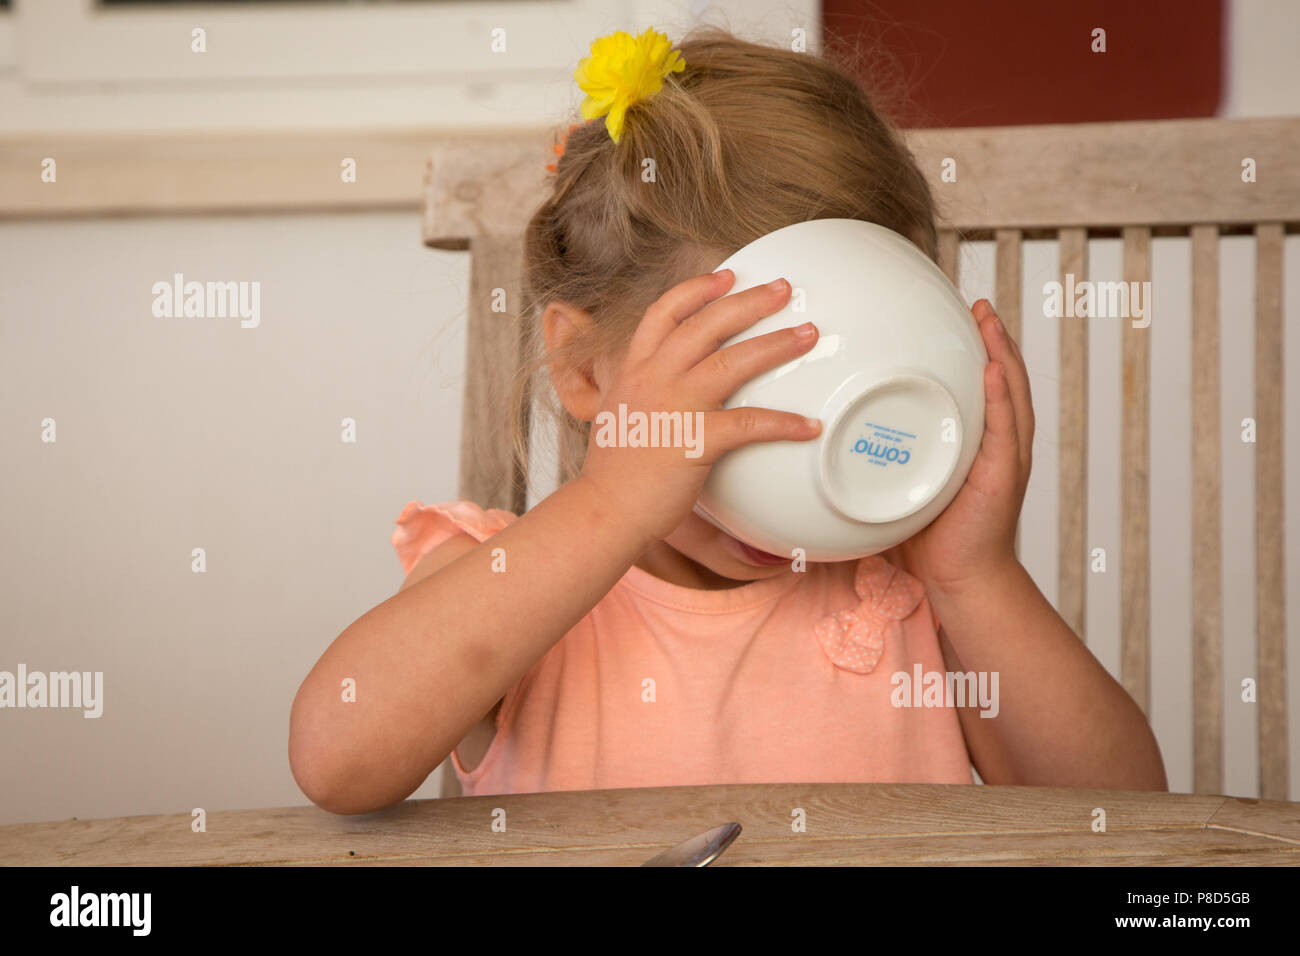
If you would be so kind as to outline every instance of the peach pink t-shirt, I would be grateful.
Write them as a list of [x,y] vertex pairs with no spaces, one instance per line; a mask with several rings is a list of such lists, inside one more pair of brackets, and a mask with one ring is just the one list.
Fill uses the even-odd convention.
[[[453,751],[452,761],[466,796],[564,790],[739,783],[814,782],[897,782],[974,783],[957,711],[948,707],[894,706],[892,674],[944,672],[935,619],[921,583],[890,560],[888,552],[857,562],[818,564],[726,590],[696,590],[669,583],[633,566],[580,622],[553,646],[504,697],[491,745],[480,763],[467,772]],[[427,505],[413,501],[401,513],[391,540],[407,573],[429,550],[460,532],[483,542],[517,516],[464,501]],[[502,607],[503,631],[519,622]]]

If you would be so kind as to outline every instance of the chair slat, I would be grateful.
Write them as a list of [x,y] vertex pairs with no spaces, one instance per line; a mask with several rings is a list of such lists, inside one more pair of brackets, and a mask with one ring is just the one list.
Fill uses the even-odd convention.
[[1223,676],[1221,491],[1220,400],[1219,233],[1215,225],[1197,225],[1191,229],[1193,286],[1192,291],[1192,433],[1206,440],[1193,442],[1192,468],[1193,698],[1193,786],[1196,793],[1218,794],[1223,792]]
[[558,485],[563,485],[579,474],[584,461],[589,432],[561,426],[558,433],[558,453],[557,457],[558,475]]
[[424,243],[436,248],[463,249],[466,242],[482,235],[511,236],[520,234],[548,191],[548,176],[544,166],[551,153],[547,144],[554,134],[549,130],[527,130],[498,134],[457,134],[437,138],[427,174],[422,232]]
[[[1059,335],[1060,362],[1059,453],[1058,611],[1069,626],[1086,642],[1085,615],[1086,600],[1085,581],[1089,563],[1086,543],[1087,496],[1088,354],[1088,327],[1086,317],[1061,319]],[[1069,287],[1066,276],[1072,275],[1076,283],[1087,280],[1087,234],[1085,229],[1069,228],[1059,232],[1059,267],[1063,289]]]
[[[1017,344],[1021,344],[1022,244],[1022,233],[1017,229],[998,229],[996,233],[996,261],[995,304],[998,315],[1010,336]],[[1015,547],[1018,556],[1021,552],[1021,542],[1022,526],[1018,521],[1016,530]]]
[[[522,299],[521,277],[522,243],[519,237],[480,235],[470,240],[470,283],[458,495],[487,509],[498,508],[522,514],[526,507],[526,488],[514,459],[512,438],[513,412],[508,398],[512,393],[512,376],[523,360],[523,331],[518,317]],[[442,764],[440,798],[460,797],[463,791],[449,757]],[[505,311],[493,312],[494,302],[503,300]]]
[[[513,374],[522,362],[522,329],[517,315],[522,298],[521,277],[522,247],[521,238],[486,235],[471,240],[470,293],[458,495],[487,509],[498,508],[522,514],[525,509],[525,488],[514,459],[510,436],[514,414],[509,401]],[[492,312],[494,303],[503,300],[506,311]]]
[[1257,256],[1255,354],[1256,585],[1260,780],[1260,798],[1268,800],[1286,800],[1288,789],[1287,758],[1286,642],[1284,554],[1283,469],[1283,350],[1282,327],[1283,225],[1265,222],[1256,228],[1256,252]]
[[[1122,321],[1121,528],[1121,682],[1145,713],[1150,714],[1150,668],[1149,465],[1149,397],[1150,363],[1148,328],[1134,328],[1129,317]],[[1141,283],[1150,281],[1150,228],[1126,227],[1123,231],[1123,278],[1126,283]]]
[[996,279],[995,292],[997,312],[1004,325],[1018,345],[1021,341],[1022,246],[1022,233],[1017,229],[998,229],[996,233]]
[[[1204,119],[993,127],[931,128],[905,131],[906,142],[937,195],[943,196],[945,225],[966,232],[1001,228],[1052,229],[1068,226],[1107,228],[1130,226],[1185,225],[1200,222],[1252,224],[1271,219],[1295,223],[1300,217],[1300,124],[1294,116],[1244,119]],[[1247,156],[1258,164],[1258,181],[1245,185],[1241,182],[1242,162]],[[956,162],[956,181],[942,181],[948,159]]]
[[955,230],[946,229],[939,231],[938,237],[939,265],[943,272],[954,285],[959,284],[959,266],[960,234]]

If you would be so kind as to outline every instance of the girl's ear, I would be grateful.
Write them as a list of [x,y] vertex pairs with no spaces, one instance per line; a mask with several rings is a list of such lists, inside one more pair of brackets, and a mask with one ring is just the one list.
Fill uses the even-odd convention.
[[[547,361],[552,382],[562,403],[568,412],[580,421],[593,421],[599,409],[602,390],[591,362],[581,366],[553,358]],[[547,305],[541,318],[548,357],[553,356],[562,348],[572,344],[581,336],[591,331],[593,320],[589,313],[566,302],[552,300]]]

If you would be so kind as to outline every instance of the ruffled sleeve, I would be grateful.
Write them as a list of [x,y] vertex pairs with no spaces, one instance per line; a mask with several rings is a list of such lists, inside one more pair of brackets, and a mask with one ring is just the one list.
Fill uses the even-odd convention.
[[419,561],[434,548],[459,533],[469,534],[480,542],[504,528],[518,516],[498,508],[485,510],[472,502],[461,500],[429,505],[412,500],[403,509],[397,520],[391,539],[404,572],[408,574]]

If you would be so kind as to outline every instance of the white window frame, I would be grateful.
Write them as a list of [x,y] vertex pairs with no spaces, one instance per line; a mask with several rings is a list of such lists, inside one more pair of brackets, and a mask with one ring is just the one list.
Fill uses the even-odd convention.
[[[16,44],[23,82],[37,84],[227,83],[242,80],[289,79],[312,81],[382,79],[410,77],[471,79],[534,72],[553,76],[556,70],[572,71],[575,61],[571,30],[584,37],[595,23],[619,30],[635,12],[634,0],[517,0],[488,4],[474,0],[460,0],[419,5],[273,6],[252,9],[201,4],[167,9],[103,9],[90,0],[19,0],[10,30],[22,39]],[[191,30],[205,28],[207,53],[191,52]],[[490,45],[494,27],[505,28],[506,51],[495,54]],[[5,34],[0,31],[0,68],[3,62]]]

